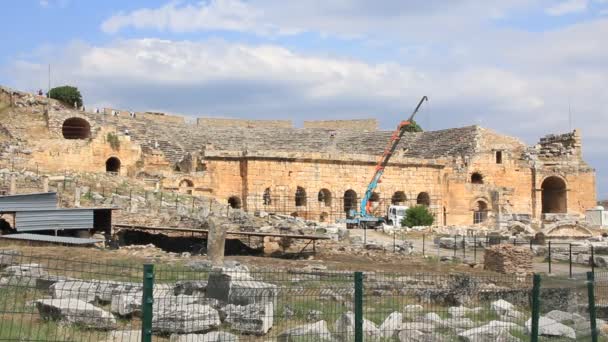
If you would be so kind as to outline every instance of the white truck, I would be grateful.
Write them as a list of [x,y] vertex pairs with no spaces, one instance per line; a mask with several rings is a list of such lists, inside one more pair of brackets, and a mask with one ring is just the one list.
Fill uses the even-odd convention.
[[405,206],[395,205],[390,205],[388,209],[387,216],[387,224],[392,226],[399,227],[401,226],[401,222],[406,215],[406,211],[409,207]]

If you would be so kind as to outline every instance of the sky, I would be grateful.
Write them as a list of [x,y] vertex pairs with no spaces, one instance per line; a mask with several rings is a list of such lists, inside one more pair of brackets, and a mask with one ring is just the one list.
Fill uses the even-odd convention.
[[303,120],[377,118],[382,129],[393,129],[399,121],[407,117],[423,94],[429,97],[417,120],[427,131],[475,124],[518,137],[532,146],[544,135],[582,129],[584,159],[597,170],[598,198],[608,200],[608,29],[608,0],[518,0],[496,1],[472,0],[327,0],[283,1],[279,0],[129,1],[24,0],[7,3],[0,15],[0,29],[3,34],[0,56],[0,84],[30,92],[49,87],[49,64],[51,86],[74,85],[81,89],[86,107],[107,106],[138,111],[152,110],[191,116],[212,116],[258,119],[290,119],[299,125]]

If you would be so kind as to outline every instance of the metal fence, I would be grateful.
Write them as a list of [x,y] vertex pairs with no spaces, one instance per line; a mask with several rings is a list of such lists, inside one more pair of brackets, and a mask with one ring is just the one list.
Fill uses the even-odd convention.
[[608,274],[591,273],[570,279],[553,277],[502,275],[383,273],[342,272],[313,269],[273,272],[249,270],[246,266],[233,263],[214,269],[203,259],[177,262],[171,264],[141,265],[134,261],[120,262],[82,261],[21,254],[0,249],[0,340],[15,341],[351,341],[591,341],[606,340],[600,333],[603,321],[590,320],[596,316],[602,318]]

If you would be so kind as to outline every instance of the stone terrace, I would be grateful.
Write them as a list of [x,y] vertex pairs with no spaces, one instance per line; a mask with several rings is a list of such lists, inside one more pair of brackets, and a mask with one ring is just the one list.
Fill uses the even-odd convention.
[[[352,131],[336,131],[325,129],[301,128],[252,128],[204,127],[171,123],[160,124],[153,121],[87,113],[86,116],[98,126],[109,125],[115,126],[120,134],[127,129],[133,140],[141,144],[143,148],[154,149],[156,142],[170,161],[177,162],[183,154],[203,149],[217,151],[245,151],[250,155],[260,151],[295,152],[323,152],[341,154],[357,154],[378,156],[382,153],[392,133],[391,131],[372,131],[368,132]],[[406,133],[397,149],[403,151],[403,157],[429,159],[443,157],[472,155],[476,152],[479,138],[484,129],[476,126],[419,133]]]

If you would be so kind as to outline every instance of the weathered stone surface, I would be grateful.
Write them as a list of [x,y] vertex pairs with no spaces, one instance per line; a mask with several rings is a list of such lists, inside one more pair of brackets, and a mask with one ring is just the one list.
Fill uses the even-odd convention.
[[272,303],[258,303],[242,306],[230,304],[221,309],[222,313],[221,316],[225,317],[223,321],[228,324],[232,330],[247,334],[262,335],[266,334],[271,329],[273,325],[274,312]]
[[572,321],[576,320],[573,318],[575,318],[573,313],[566,312],[558,310],[553,310],[544,315],[544,317],[554,320],[560,323],[562,323],[565,321]]
[[309,322],[316,322],[321,320],[323,316],[323,312],[322,312],[318,310],[311,310],[307,313],[306,317],[306,321]]
[[0,268],[3,268],[7,266],[11,266],[19,264],[22,258],[21,256],[21,252],[16,250],[6,249],[0,249]]
[[179,281],[175,283],[174,292],[175,295],[181,295],[179,294],[188,295],[205,295],[207,286],[207,281],[199,280],[187,280],[185,281]]
[[79,324],[87,327],[101,329],[111,329],[116,325],[116,321],[112,314],[84,301],[75,299],[43,299],[35,302],[37,308],[39,313],[43,319],[52,320],[59,320],[74,324]]
[[331,332],[329,331],[326,321],[322,320],[317,322],[303,325],[283,331],[278,335],[277,340],[279,342],[296,342],[304,340],[317,341],[333,341]]
[[17,286],[30,288],[34,288],[40,290],[48,290],[51,285],[59,281],[66,280],[69,278],[49,275],[41,265],[37,264],[21,264],[6,267],[2,272],[2,278],[0,278],[0,286]]
[[[354,334],[355,320],[354,313],[349,311],[349,312],[342,314],[336,321],[334,325],[335,329],[335,333],[337,338],[343,341],[350,341],[354,338]],[[363,329],[364,335],[375,338],[380,337],[380,332],[374,323],[364,318]]]
[[484,269],[487,270],[505,274],[528,274],[533,272],[533,254],[528,247],[519,247],[508,244],[499,244],[485,249],[484,258]]
[[215,331],[204,334],[183,334],[185,335],[172,334],[169,341],[172,342],[238,342],[238,336],[227,332]]
[[152,325],[154,331],[164,333],[181,333],[206,332],[220,325],[220,317],[218,311],[209,305],[196,303],[197,299],[194,297],[184,296],[180,296],[175,298],[165,298],[157,301],[153,308],[153,318]]
[[421,305],[408,305],[404,306],[403,311],[404,317],[408,317],[411,318],[419,316],[420,314],[424,312],[424,307]]
[[224,272],[216,272],[210,274],[206,291],[208,298],[213,298],[226,303],[241,305],[270,302],[276,305],[276,301],[278,293],[278,288],[276,285],[252,280],[241,280],[238,272],[231,274]]
[[437,334],[426,333],[416,330],[402,330],[397,332],[395,337],[397,341],[402,342],[433,342],[437,341],[438,342],[447,341],[447,339]]
[[393,312],[386,318],[379,328],[381,335],[388,338],[393,336],[396,330],[400,328],[402,324],[403,320],[403,315],[398,312]]
[[494,312],[499,315],[503,315],[515,309],[514,305],[504,300],[500,299],[491,303],[491,307]]
[[141,334],[141,329],[139,330],[126,330],[110,331],[108,338],[103,342],[141,342],[142,337]]
[[[556,337],[567,337],[572,339],[576,339],[576,333],[574,329],[570,327],[556,321],[552,319],[541,316],[539,319],[539,335],[543,336]],[[531,330],[531,319],[525,322],[526,333],[530,334]]]
[[459,338],[463,341],[478,342],[476,341],[485,342],[515,342],[520,340],[510,335],[509,330],[518,330],[522,328],[514,323],[498,321],[492,321],[482,326],[464,331],[458,334]]
[[131,283],[108,281],[98,281],[94,280],[90,281],[70,280],[58,282],[50,286],[51,295],[55,298],[74,298],[90,302],[95,302],[110,303],[114,295],[126,294],[135,292],[136,291],[141,291],[142,287],[141,283]]

